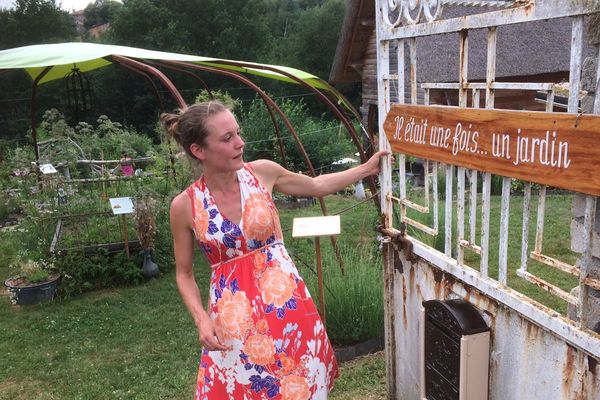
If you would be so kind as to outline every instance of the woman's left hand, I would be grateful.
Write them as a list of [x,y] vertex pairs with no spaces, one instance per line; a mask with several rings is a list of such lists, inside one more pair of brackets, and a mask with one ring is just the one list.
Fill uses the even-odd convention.
[[381,164],[380,160],[392,153],[387,150],[381,150],[377,152],[365,163],[363,165],[367,173],[367,176],[376,175],[380,174]]

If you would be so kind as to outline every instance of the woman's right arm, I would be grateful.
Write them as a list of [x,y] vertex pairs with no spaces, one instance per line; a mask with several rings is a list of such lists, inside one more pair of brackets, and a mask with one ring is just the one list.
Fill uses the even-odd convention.
[[183,300],[194,321],[198,330],[200,343],[208,350],[226,350],[228,346],[224,346],[220,330],[203,307],[199,290],[193,272],[194,239],[192,232],[192,220],[191,201],[186,192],[182,192],[172,201],[170,211],[170,221],[173,240],[176,269],[176,280],[178,289]]

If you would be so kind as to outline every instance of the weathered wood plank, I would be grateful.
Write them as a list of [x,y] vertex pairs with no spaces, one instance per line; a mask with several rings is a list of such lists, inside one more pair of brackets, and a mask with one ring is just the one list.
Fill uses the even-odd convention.
[[600,165],[600,150],[597,145],[600,135],[600,116],[539,112],[473,109],[439,106],[393,105],[384,122],[384,131],[394,151],[500,175],[594,195],[600,195],[600,176],[597,172]]

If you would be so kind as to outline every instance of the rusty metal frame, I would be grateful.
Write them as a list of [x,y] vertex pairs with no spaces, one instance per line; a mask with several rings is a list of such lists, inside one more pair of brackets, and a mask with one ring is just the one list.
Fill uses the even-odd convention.
[[120,63],[115,61],[115,65],[116,64],[128,70],[138,74],[142,76],[149,82],[153,89],[156,98],[159,104],[160,111],[165,111],[164,103],[157,87],[155,83],[149,74],[132,66],[132,65],[125,63]]
[[[303,156],[312,176],[316,176],[316,173],[308,155],[301,142],[297,133],[287,117],[275,102],[259,87],[250,80],[242,75],[236,72],[228,70],[224,70],[208,66],[171,60],[169,61],[163,61],[163,64],[185,67],[227,76],[235,79],[245,84],[250,87],[269,105],[273,108],[281,118],[288,129],[292,134],[295,140],[297,146]],[[342,272],[344,272],[344,265],[335,236],[329,236]],[[328,214],[327,207],[323,198],[319,197],[319,202],[324,215]]]
[[[245,68],[260,69],[278,73],[292,80],[296,83],[307,89],[319,97],[320,100],[332,111],[345,127],[357,149],[362,162],[366,162],[367,160],[365,153],[354,127],[337,103],[332,101],[318,89],[310,85],[299,78],[279,68],[267,65],[257,65],[249,63],[230,61],[218,61],[222,64]],[[376,193],[377,191],[374,178],[368,176],[367,182],[372,193]],[[379,211],[381,211],[380,203],[378,198],[374,197],[373,199]],[[351,111],[357,116],[357,111],[351,107]],[[338,92],[336,92],[342,98],[344,97]],[[350,103],[345,100],[348,105]]]
[[[287,168],[287,160],[285,154],[284,144],[281,136],[281,132],[272,109],[269,104],[265,102],[268,111],[272,122],[273,123],[280,150],[280,154],[282,158],[283,166]],[[153,64],[158,66],[180,72],[195,78],[200,82],[204,89],[208,92],[211,99],[214,97],[210,89],[206,83],[197,75],[191,71],[187,70],[183,68],[172,65],[167,64],[163,62],[153,62]]]
[[34,147],[36,164],[39,164],[39,152],[37,140],[37,136],[35,120],[36,104],[35,100],[37,91],[37,87],[39,82],[52,68],[51,66],[48,66],[37,76],[32,85],[31,104],[31,126],[32,138]]
[[153,75],[159,79],[163,85],[167,88],[174,98],[180,108],[185,108],[187,104],[180,93],[174,85],[161,71],[154,67],[136,60],[122,56],[116,55],[112,55],[108,58],[115,62],[123,65],[127,65],[133,68]]

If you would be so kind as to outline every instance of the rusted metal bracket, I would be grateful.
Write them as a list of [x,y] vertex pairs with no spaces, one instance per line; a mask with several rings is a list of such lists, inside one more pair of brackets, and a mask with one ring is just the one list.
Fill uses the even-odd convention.
[[378,231],[390,239],[391,242],[394,247],[394,262],[395,268],[402,272],[403,267],[401,262],[399,256],[400,251],[404,251],[404,255],[407,261],[412,262],[414,259],[413,249],[413,245],[411,241],[405,237],[406,224],[402,223],[399,230],[391,228],[387,228],[380,224],[377,228]]

